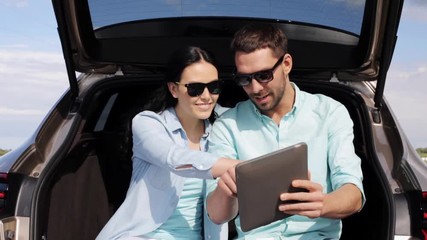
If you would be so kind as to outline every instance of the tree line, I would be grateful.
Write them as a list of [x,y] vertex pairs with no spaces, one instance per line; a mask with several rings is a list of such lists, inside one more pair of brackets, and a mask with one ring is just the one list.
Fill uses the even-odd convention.
[[418,148],[416,149],[419,154],[423,153],[427,154],[427,148]]
[[10,151],[12,151],[10,149],[6,150],[7,149],[1,149],[0,147],[0,156],[4,155],[5,154]]
[[427,148],[417,148],[416,150],[420,157],[427,157]]

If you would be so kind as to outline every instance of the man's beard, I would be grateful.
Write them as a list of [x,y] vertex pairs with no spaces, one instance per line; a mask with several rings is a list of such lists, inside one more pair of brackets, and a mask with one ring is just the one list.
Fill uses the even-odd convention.
[[280,103],[284,97],[284,89],[280,89],[282,90],[277,92],[281,93],[278,96],[275,94],[271,92],[268,93],[267,97],[271,97],[272,101],[265,104],[261,104],[259,105],[255,99],[257,98],[255,97],[266,95],[264,94],[255,94],[251,95],[250,99],[254,104],[260,111],[262,113],[266,113],[272,111],[277,108]]

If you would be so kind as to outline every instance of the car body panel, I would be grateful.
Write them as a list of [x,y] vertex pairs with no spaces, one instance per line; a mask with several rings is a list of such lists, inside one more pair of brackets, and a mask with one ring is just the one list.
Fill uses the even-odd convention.
[[[305,91],[325,94],[345,104],[355,123],[355,140],[356,152],[361,156],[368,196],[366,205],[361,213],[344,220],[344,226],[351,226],[349,230],[344,230],[344,239],[350,239],[354,236],[365,239],[422,239],[422,206],[421,193],[427,191],[427,168],[417,156],[383,95],[383,91],[389,65],[393,54],[403,1],[371,0],[365,1],[228,1],[230,11],[212,11],[226,1],[154,1],[145,5],[142,1],[120,1],[52,0],[70,83],[70,88],[53,107],[31,137],[20,147],[0,158],[0,172],[8,173],[9,188],[7,208],[0,214],[5,234],[13,233],[27,239],[44,239],[48,236],[50,220],[50,202],[56,200],[52,190],[61,179],[75,173],[66,167],[75,163],[75,157],[102,139],[100,148],[94,148],[98,153],[109,149],[112,143],[123,140],[122,118],[128,118],[146,100],[145,96],[162,80],[167,57],[175,48],[190,44],[201,46],[214,52],[220,65],[220,73],[225,80],[231,80],[231,73],[234,69],[233,54],[229,48],[230,41],[235,31],[245,24],[252,22],[273,22],[283,28],[289,38],[290,50],[295,65],[290,78]],[[300,6],[303,2],[317,4],[317,8],[336,5],[350,7],[345,11],[333,14],[337,9],[328,9],[324,12],[298,8],[288,8],[284,11],[285,6]],[[227,104],[228,97],[234,102],[245,99],[245,95],[229,84],[230,90],[224,89],[219,102]],[[120,197],[124,197],[127,177],[121,178],[117,167],[113,175],[109,175],[103,179],[106,183],[112,179],[124,185],[119,198],[111,201],[116,208],[120,201]],[[117,150],[112,156],[128,154],[128,147],[121,142],[114,146]],[[338,21],[346,15],[359,17],[355,25]],[[133,14],[116,16],[130,8],[133,4],[143,4],[132,10]],[[175,12],[170,9],[177,4],[186,7],[186,11]],[[192,12],[190,8],[202,7],[201,3],[208,3],[208,10],[199,9]],[[355,4],[366,13],[349,11]],[[105,12],[92,11],[101,6],[105,7]],[[330,19],[320,17],[316,14],[332,15]],[[87,194],[91,194],[90,186],[84,186]],[[257,11],[268,4],[268,10]],[[71,192],[70,199],[77,195]],[[108,17],[103,21],[103,13]]]

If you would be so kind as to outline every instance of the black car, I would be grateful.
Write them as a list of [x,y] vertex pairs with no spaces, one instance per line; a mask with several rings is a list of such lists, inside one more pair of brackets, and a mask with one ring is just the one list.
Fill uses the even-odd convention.
[[230,107],[247,98],[245,93],[230,80],[234,67],[233,54],[228,45],[235,31],[250,22],[272,22],[280,26],[289,37],[289,52],[293,56],[294,66],[290,78],[303,90],[327,95],[346,105],[354,124],[354,145],[358,156],[362,159],[363,181],[367,201],[362,211],[343,220],[342,239],[427,239],[426,211],[427,187],[427,169],[409,142],[383,95],[387,74],[397,39],[397,31],[404,0],[313,0],[299,1],[217,0],[145,1],[125,0],[121,1],[105,0],[52,0],[69,79],[70,86],[26,143],[0,158],[0,239],[94,239],[124,199],[132,170],[132,140],[130,130],[131,119],[143,106],[160,83],[169,54],[183,45],[196,45],[212,51],[220,64],[220,75],[226,84],[218,103]]

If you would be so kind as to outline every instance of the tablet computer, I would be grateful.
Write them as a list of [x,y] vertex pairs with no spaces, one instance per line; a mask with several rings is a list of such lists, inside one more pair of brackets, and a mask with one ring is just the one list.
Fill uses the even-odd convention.
[[296,179],[308,179],[307,152],[307,145],[304,143],[298,143],[293,145],[250,160],[244,161],[236,166],[236,176],[237,194],[240,222],[242,231],[248,231],[253,229],[290,216],[278,210],[278,207],[281,202],[279,197],[282,192],[290,192],[305,191],[305,189],[298,189],[291,186],[291,182]]

